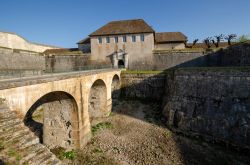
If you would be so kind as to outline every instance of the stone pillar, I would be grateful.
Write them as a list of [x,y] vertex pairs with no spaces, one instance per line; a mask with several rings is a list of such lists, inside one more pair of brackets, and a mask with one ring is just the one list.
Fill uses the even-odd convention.
[[129,62],[128,54],[124,54],[124,64],[125,68],[128,68],[128,64]]
[[78,124],[71,120],[75,117],[72,116],[75,111],[74,109],[75,107],[70,99],[66,99],[68,100],[59,100],[43,104],[44,110],[44,115],[43,136],[43,143],[49,148],[53,148],[57,146],[59,146],[68,149],[72,148],[76,148],[78,139],[77,140],[78,136],[76,135],[77,131],[78,133],[77,126],[73,126]]
[[118,68],[118,64],[117,53],[114,53],[112,56],[113,66],[114,68]]

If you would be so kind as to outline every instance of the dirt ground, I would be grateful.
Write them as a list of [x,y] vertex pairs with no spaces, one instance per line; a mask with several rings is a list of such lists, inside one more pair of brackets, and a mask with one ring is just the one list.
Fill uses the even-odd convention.
[[93,134],[92,140],[88,143],[86,147],[81,150],[77,151],[76,159],[69,164],[98,165],[153,165],[192,164],[214,164],[228,164],[232,165],[237,164],[250,164],[250,158],[246,155],[239,154],[232,151],[229,151],[224,148],[196,140],[192,140],[173,133],[168,130],[161,121],[160,108],[158,103],[144,103],[137,101],[119,101],[115,100],[113,104],[113,110],[109,117],[104,119],[99,119],[93,122],[92,130]]

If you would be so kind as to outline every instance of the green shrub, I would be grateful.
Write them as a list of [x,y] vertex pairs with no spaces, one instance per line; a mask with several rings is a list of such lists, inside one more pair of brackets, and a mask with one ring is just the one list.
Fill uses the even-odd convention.
[[63,156],[65,156],[63,157],[67,159],[74,160],[76,157],[76,152],[73,150],[71,151],[64,152]]
[[97,133],[99,130],[106,129],[112,129],[113,127],[112,123],[108,122],[103,122],[99,123],[97,125],[93,126],[92,126],[91,130],[93,134]]

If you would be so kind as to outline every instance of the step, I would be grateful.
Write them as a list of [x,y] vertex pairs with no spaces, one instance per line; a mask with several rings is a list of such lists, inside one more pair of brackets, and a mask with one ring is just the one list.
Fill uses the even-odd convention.
[[10,110],[11,109],[5,108],[4,109],[0,109],[0,116],[3,115],[16,115],[16,113],[15,112]]
[[[31,164],[35,158],[37,156],[43,152],[44,152],[44,146],[40,145],[42,144],[37,144],[37,148],[33,151],[21,159],[21,162],[29,164]],[[26,150],[25,152],[27,152]]]
[[34,135],[31,135],[31,137],[27,138],[20,143],[19,142],[17,146],[16,144],[17,149],[21,149],[21,147],[25,147],[24,148],[33,144],[35,144],[39,143],[39,138]]
[[44,152],[45,152],[47,151],[43,148],[40,149],[40,150],[36,152],[34,156],[28,160],[27,159],[28,164],[33,164],[31,163],[36,162],[37,158],[41,156]]
[[0,114],[0,119],[1,121],[5,119],[16,118],[17,119],[18,118],[16,114],[10,113],[2,113],[4,114]]
[[21,133],[25,131],[29,131],[29,129],[27,128],[20,127],[16,129],[11,129],[0,134],[0,139],[9,139],[11,137],[16,136],[16,135]]
[[10,139],[5,139],[5,141],[6,143],[16,141],[19,143],[20,143],[24,140],[26,139],[24,138],[32,137],[32,135],[29,130],[27,130],[23,131],[19,132],[21,133],[15,134],[16,135],[9,138]]
[[32,158],[32,157],[36,155],[36,151],[37,152],[43,148],[40,143],[36,143],[38,144],[34,144],[29,146],[22,149],[21,150],[26,153],[23,154],[23,156],[20,162],[21,164]]
[[41,156],[36,157],[36,161],[34,161],[38,164],[42,164],[40,163],[44,162],[52,156],[52,153],[47,149],[46,149],[43,154],[39,155]]
[[52,160],[53,156],[53,155],[54,154],[50,153],[46,155],[39,161],[37,161],[37,164],[42,165],[43,164],[47,164]]
[[7,126],[14,123],[22,122],[20,119],[16,118],[12,118],[8,120],[8,119],[1,120],[0,118],[0,128],[6,126]]
[[48,159],[40,164],[41,165],[60,165],[61,163],[61,161],[53,154],[52,153],[51,158]]
[[9,130],[14,129],[17,127],[21,127],[24,126],[23,122],[16,122],[18,123],[13,123],[7,126],[4,126],[0,127],[0,133],[2,133]]

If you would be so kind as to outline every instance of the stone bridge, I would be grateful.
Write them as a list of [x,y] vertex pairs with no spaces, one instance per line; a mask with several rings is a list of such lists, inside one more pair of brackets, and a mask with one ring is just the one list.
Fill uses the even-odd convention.
[[[120,80],[120,70],[109,69],[97,71],[64,73],[45,76],[41,76],[12,80],[0,80],[0,98],[4,99],[9,108],[13,111],[16,111],[24,121],[25,125],[29,126],[35,133],[40,136],[42,142],[50,148],[57,146],[59,146],[70,149],[83,147],[88,142],[91,137],[91,120],[94,118],[107,116],[111,112],[112,104],[112,91],[119,88]],[[43,122],[40,123],[32,119],[32,115],[38,108],[43,110]],[[41,127],[42,132],[36,131],[36,127]]]

